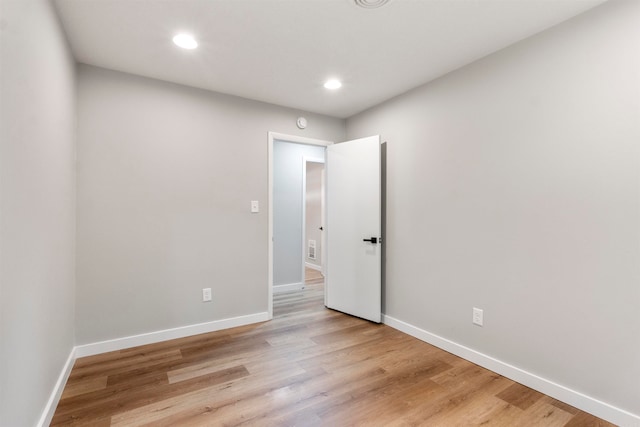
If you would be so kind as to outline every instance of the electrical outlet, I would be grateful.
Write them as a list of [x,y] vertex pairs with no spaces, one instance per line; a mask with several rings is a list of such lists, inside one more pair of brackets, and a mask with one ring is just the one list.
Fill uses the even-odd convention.
[[473,324],[480,326],[483,326],[483,310],[478,308],[473,307],[473,316],[472,320]]
[[211,288],[203,288],[202,291],[202,301],[205,302],[210,302],[212,299],[212,295]]

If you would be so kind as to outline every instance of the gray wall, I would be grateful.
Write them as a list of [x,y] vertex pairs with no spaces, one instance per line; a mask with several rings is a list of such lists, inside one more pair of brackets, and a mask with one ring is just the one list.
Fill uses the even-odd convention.
[[[614,1],[352,118],[346,123],[349,139],[379,133],[387,143],[386,314],[633,413],[640,414],[640,315],[640,49],[640,1]],[[484,309],[485,326],[481,328],[471,324],[472,306]]]
[[1,0],[0,5],[1,24],[0,140],[0,425],[16,427],[35,425],[43,410],[74,344],[75,136],[75,65],[49,0]]
[[306,262],[314,265],[318,267],[322,267],[322,232],[319,228],[323,226],[322,221],[322,208],[323,186],[322,178],[324,167],[323,163],[307,162],[306,187],[306,205],[305,209],[306,217],[305,244],[305,248],[308,244],[308,240],[316,240],[316,248],[315,259],[309,259],[306,248],[305,250]]
[[[266,312],[268,284],[268,219],[267,156],[269,131],[333,140],[343,139],[345,131],[344,121],[307,113],[308,128],[301,132],[295,124],[299,111],[82,65],[79,69],[78,194],[77,342],[82,344],[238,316]],[[205,287],[212,287],[213,302],[201,303],[201,289]],[[250,200],[260,200],[261,213],[250,214]]]
[[324,147],[279,141],[274,141],[273,159],[274,167],[274,196],[273,207],[274,217],[273,232],[274,236],[273,257],[274,268],[273,273],[274,286],[294,284],[300,284],[305,281],[302,275],[303,255],[302,187],[303,169],[302,157],[324,158]]

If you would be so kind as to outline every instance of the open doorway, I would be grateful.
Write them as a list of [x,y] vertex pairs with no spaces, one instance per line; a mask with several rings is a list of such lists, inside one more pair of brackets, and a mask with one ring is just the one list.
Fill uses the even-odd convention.
[[[322,270],[322,260],[326,258],[321,228],[324,215],[323,204],[320,200],[320,223],[315,219],[306,220],[307,200],[313,201],[316,196],[306,197],[307,164],[310,164],[310,184],[316,181],[314,164],[324,166],[325,150],[332,142],[275,133],[269,133],[269,285],[268,304],[269,318],[273,318],[273,304],[274,294],[305,289],[305,271],[308,267],[315,271]],[[307,232],[307,224],[317,229],[318,233]],[[324,196],[324,190],[320,188],[320,199]],[[320,177],[321,184],[323,180],[321,172]]]
[[[290,290],[286,286],[304,288],[303,253],[300,249],[305,247],[301,212],[303,202],[290,203],[281,208],[280,202],[291,197],[302,198],[302,184],[294,175],[303,173],[301,158],[305,156],[326,158],[325,185],[326,190],[324,235],[327,243],[322,251],[325,272],[324,305],[329,308],[379,323],[382,317],[381,305],[382,289],[382,217],[381,145],[379,135],[334,144],[330,142],[286,135],[269,133],[268,157],[269,218],[268,311],[269,319],[273,318],[274,288]],[[299,165],[293,168],[283,167],[277,159],[292,158]],[[282,191],[282,184],[296,183],[293,189]],[[283,280],[285,270],[296,278]],[[316,153],[307,153],[307,149],[321,150]],[[288,234],[291,230],[296,230],[295,238]],[[291,256],[285,256],[285,250],[290,252]],[[287,261],[286,270],[282,262]]]

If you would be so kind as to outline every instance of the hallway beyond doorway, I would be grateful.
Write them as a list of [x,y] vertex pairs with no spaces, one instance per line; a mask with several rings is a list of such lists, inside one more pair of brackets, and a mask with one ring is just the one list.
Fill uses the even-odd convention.
[[315,284],[319,284],[324,283],[324,277],[320,271],[307,267],[305,267],[305,285]]

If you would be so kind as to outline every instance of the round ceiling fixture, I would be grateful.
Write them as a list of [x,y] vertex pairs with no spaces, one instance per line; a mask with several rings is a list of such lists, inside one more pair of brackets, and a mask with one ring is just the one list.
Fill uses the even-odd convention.
[[324,83],[324,86],[326,89],[333,90],[339,89],[342,85],[342,84],[339,80],[335,79],[330,79]]
[[307,120],[306,118],[301,116],[297,118],[297,122],[296,123],[298,128],[301,129],[305,129],[307,126]]
[[173,42],[178,46],[185,49],[195,49],[198,45],[197,41],[190,35],[186,34],[179,34],[173,37]]
[[367,9],[374,9],[379,8],[385,5],[391,1],[392,0],[353,0],[354,4],[357,6]]

